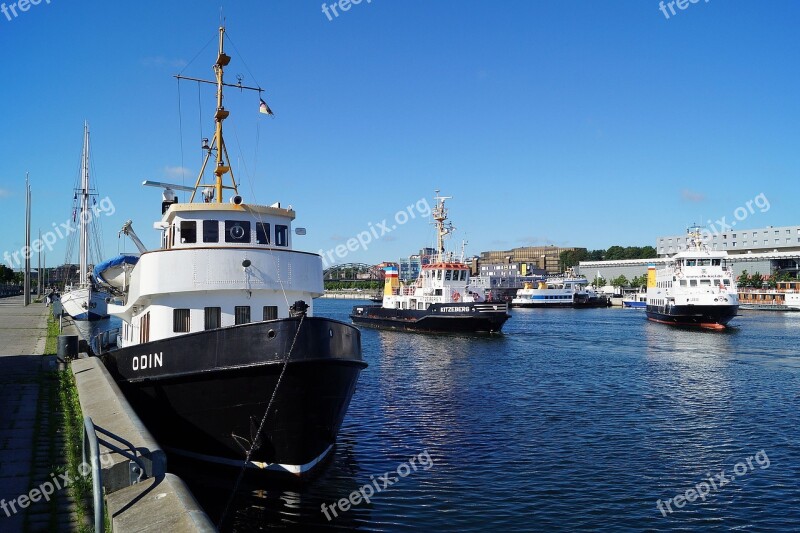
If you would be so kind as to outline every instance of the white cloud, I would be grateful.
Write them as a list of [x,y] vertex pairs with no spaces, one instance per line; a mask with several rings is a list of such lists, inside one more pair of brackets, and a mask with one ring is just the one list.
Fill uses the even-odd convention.
[[705,194],[689,190],[690,189],[683,189],[681,192],[681,196],[683,200],[694,203],[704,202],[706,198]]
[[194,177],[191,170],[185,167],[177,166],[166,166],[163,170],[166,177],[173,179],[188,177]]
[[7,190],[0,188],[0,198],[4,198],[10,196],[10,192]]

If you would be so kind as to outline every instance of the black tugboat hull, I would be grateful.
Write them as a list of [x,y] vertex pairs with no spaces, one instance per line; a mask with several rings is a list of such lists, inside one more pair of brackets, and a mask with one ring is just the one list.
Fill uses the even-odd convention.
[[[180,336],[116,350],[103,355],[103,360],[132,406],[159,443],[169,452],[196,459],[241,467],[247,452],[255,442],[250,467],[302,476],[309,474],[322,462],[331,450],[355,389],[359,373],[367,365],[361,359],[360,331],[350,325],[328,319],[305,317],[298,333],[299,317],[224,328]],[[261,433],[258,429],[274,391],[290,348],[291,356]]]
[[647,305],[646,310],[646,317],[652,321],[676,326],[697,327],[707,329],[724,329],[730,320],[737,316],[738,306],[734,305],[716,306],[672,306],[668,307]]
[[381,329],[423,332],[466,333],[488,334],[501,332],[503,325],[510,316],[507,312],[507,304],[476,303],[478,304],[433,304],[426,310],[409,310],[384,308],[378,305],[372,306],[355,306],[350,317],[354,324]]

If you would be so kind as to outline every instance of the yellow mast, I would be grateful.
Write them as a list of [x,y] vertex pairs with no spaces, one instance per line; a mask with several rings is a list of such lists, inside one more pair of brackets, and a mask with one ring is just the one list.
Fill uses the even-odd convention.
[[[229,157],[223,135],[223,122],[231,113],[224,108],[223,101],[223,86],[229,86],[261,92],[260,88],[243,86],[241,82],[235,85],[224,83],[224,67],[230,63],[231,57],[224,53],[224,44],[225,26],[219,26],[219,46],[217,60],[213,67],[215,74],[215,82],[177,75],[176,78],[206,83],[214,83],[217,88],[217,102],[215,116],[215,130],[214,137],[210,146],[204,144],[204,148],[207,152],[206,156],[196,181],[195,188],[189,201],[193,203],[196,192],[199,188],[211,187],[214,191],[214,196],[217,203],[223,202],[223,189],[232,189],[238,196],[238,190],[230,163]],[[214,170],[215,179],[213,184],[202,184],[201,182],[210,157],[213,151],[216,151],[216,164]],[[231,176],[231,186],[224,185],[223,176],[229,172]]]

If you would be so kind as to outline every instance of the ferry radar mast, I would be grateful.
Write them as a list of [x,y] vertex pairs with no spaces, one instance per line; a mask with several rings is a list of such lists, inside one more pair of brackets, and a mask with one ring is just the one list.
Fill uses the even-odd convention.
[[[241,80],[236,84],[224,83],[224,67],[230,63],[231,57],[224,52],[224,46],[225,26],[219,26],[219,47],[217,60],[213,67],[216,76],[216,81],[206,80],[176,75],[175,78],[217,85],[217,104],[214,116],[215,120],[215,133],[212,141],[209,146],[207,139],[203,139],[202,149],[207,152],[191,196],[189,202],[193,202],[197,190],[201,188],[208,188],[214,193],[210,195],[203,195],[205,201],[209,202],[215,200],[217,204],[223,202],[223,189],[231,189],[238,196],[238,189],[230,163],[230,159],[223,136],[223,122],[231,113],[223,107],[223,86],[234,87],[239,89],[256,91],[260,94],[264,90],[259,87],[250,87],[242,85]],[[215,180],[213,184],[201,184],[204,173],[212,153],[215,153],[216,166],[214,170]],[[223,175],[230,173],[231,185],[223,185]]]

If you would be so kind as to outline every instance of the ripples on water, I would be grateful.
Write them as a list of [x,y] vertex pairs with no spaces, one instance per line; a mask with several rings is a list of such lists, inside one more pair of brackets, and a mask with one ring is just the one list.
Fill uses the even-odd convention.
[[[601,529],[622,531],[696,529],[800,530],[798,475],[800,467],[798,398],[800,394],[800,315],[747,312],[732,322],[739,327],[723,333],[677,329],[645,321],[642,311],[611,309],[577,310],[531,310],[514,310],[503,335],[494,338],[412,334],[363,329],[363,353],[370,366],[363,372],[341,432],[334,458],[320,477],[304,487],[279,488],[251,479],[234,504],[234,531],[255,531],[267,528],[397,530],[552,530]],[[434,460],[430,470],[418,470],[328,523],[319,506],[339,500],[426,449]],[[656,507],[656,500],[673,498],[723,470],[730,476],[735,464],[764,449],[771,465],[764,470],[753,460],[755,470],[664,518]],[[190,479],[193,488],[212,515],[218,515],[228,493]],[[316,314],[346,320],[353,301],[317,300]]]

